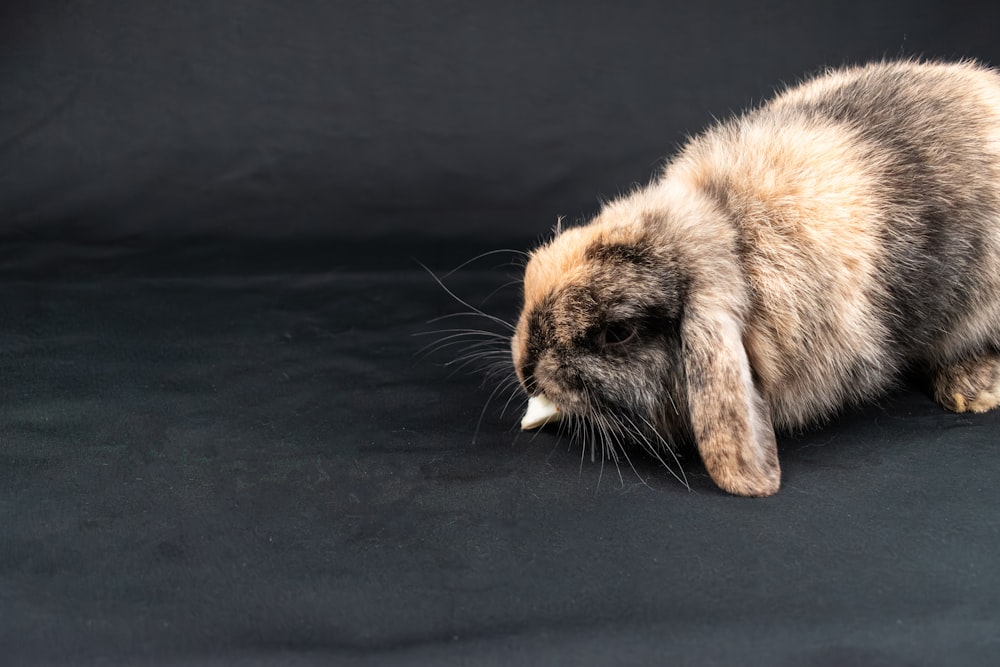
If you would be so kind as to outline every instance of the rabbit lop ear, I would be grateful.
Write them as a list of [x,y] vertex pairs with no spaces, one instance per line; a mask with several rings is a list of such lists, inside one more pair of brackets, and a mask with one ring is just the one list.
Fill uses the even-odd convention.
[[780,470],[769,408],[754,383],[739,324],[733,315],[720,310],[712,311],[696,309],[685,317],[682,327],[683,350],[692,432],[701,458],[714,482],[725,491],[742,496],[771,496],[780,488]]

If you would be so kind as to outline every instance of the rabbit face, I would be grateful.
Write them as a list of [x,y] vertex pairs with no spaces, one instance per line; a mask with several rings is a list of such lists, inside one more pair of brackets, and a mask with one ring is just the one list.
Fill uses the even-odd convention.
[[[516,373],[528,395],[544,394],[570,416],[630,420],[664,426],[672,411],[663,407],[683,402],[683,397],[675,396],[680,363],[679,328],[683,305],[684,279],[672,261],[640,234],[612,233],[594,238],[571,229],[553,243],[535,253],[525,272],[526,304],[512,342]],[[559,266],[560,279],[552,283],[552,266]]]

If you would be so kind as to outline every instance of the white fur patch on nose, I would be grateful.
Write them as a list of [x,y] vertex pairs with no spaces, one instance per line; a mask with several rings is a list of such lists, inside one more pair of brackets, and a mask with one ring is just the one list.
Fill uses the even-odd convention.
[[555,423],[562,419],[563,414],[557,405],[549,400],[543,393],[530,398],[528,402],[527,408],[521,422],[521,426],[522,430],[530,430],[538,428],[548,423]]

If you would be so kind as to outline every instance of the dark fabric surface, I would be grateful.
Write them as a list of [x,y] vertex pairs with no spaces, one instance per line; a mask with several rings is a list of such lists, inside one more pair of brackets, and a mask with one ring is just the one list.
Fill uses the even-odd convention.
[[147,243],[188,236],[374,238],[400,233],[480,239],[535,239],[563,215],[573,220],[594,210],[598,202],[645,180],[687,135],[770,94],[774,89],[823,67],[892,56],[973,57],[1000,63],[1000,3],[945,0],[787,0],[674,2],[643,0],[621,3],[580,0],[502,2],[269,0],[6,0],[0,7],[0,237]]
[[[690,491],[641,454],[618,474],[612,463],[591,463],[551,432],[519,436],[516,410],[495,397],[475,430],[494,385],[441,365],[461,354],[415,355],[434,329],[471,324],[426,321],[460,309],[423,271],[244,274],[233,271],[193,275],[5,281],[0,288],[0,373],[3,379],[0,407],[0,651],[8,664],[580,664],[933,665],[992,664],[1000,649],[1000,495],[996,490],[998,414],[963,416],[943,413],[921,392],[909,389],[821,429],[781,439],[786,488],[765,501],[741,499],[719,493],[690,453],[683,459]],[[477,305],[507,280],[488,259],[447,279],[455,291]],[[491,313],[510,316],[517,289],[506,288],[485,301]]]
[[[322,0],[9,0],[0,14],[0,665],[804,665],[996,665],[1000,659],[1000,495],[996,488],[999,415],[945,414],[915,385],[815,430],[781,437],[785,487],[776,498],[748,501],[719,493],[690,451],[681,459],[690,490],[641,453],[621,464],[593,462],[551,431],[526,436],[517,430],[520,403],[474,367],[460,369],[461,347],[421,356],[435,329],[492,326],[473,317],[428,321],[463,309],[417,263],[443,271],[484,250],[529,247],[563,215],[574,221],[650,174],[685,136],[819,67],[899,55],[999,60],[997,3],[920,0],[709,2],[326,2]],[[501,253],[483,258],[446,279],[457,294],[505,319],[517,309],[516,268]]]

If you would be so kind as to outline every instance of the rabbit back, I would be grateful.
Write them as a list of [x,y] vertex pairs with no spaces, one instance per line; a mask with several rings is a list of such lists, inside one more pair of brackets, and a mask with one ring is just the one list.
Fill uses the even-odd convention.
[[750,300],[744,337],[749,358],[778,425],[799,425],[823,416],[846,402],[864,400],[881,391],[909,365],[941,366],[997,346],[1000,332],[1000,75],[971,63],[947,64],[896,62],[835,71],[787,90],[766,105],[698,136],[666,169],[660,185],[670,191],[681,181],[715,202],[737,230],[737,248]]

